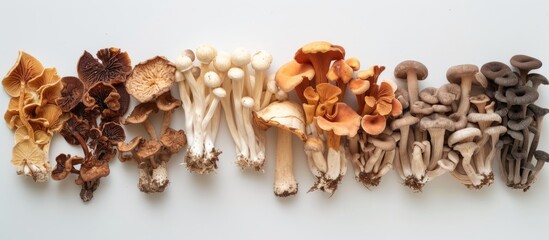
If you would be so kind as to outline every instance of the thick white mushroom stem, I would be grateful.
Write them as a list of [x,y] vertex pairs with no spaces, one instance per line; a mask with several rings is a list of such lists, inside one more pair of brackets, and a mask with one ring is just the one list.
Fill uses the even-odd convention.
[[155,192],[163,192],[164,190],[167,186],[169,182],[168,178],[167,167],[167,162],[165,161],[161,161],[157,168],[156,168],[152,170],[151,183],[151,189]]
[[276,151],[275,174],[274,191],[275,195],[280,197],[284,197],[296,194],[298,190],[298,186],[294,176],[293,170],[292,145],[292,137],[290,132],[284,129],[278,128],[277,131],[277,144]]
[[428,170],[434,170],[437,166],[439,160],[442,159],[443,150],[444,146],[444,141],[445,129],[441,128],[429,128],[428,130],[430,135],[431,141],[431,143],[430,141],[432,151],[431,158],[429,162]]
[[414,146],[412,152],[412,160],[411,164],[412,170],[412,175],[418,182],[422,181],[425,175],[426,166],[425,165],[423,159],[423,152],[426,150],[420,146],[423,143],[419,142],[414,142]]
[[187,142],[191,143],[193,139],[193,105],[190,98],[190,94],[188,91],[188,87],[184,82],[184,78],[183,74],[179,71],[177,71],[175,75],[176,81],[178,84],[180,97],[182,101],[182,106],[184,111],[185,119],[185,131],[187,139]]

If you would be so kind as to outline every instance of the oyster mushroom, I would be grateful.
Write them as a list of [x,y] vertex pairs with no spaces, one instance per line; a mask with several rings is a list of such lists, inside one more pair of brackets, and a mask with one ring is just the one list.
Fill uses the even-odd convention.
[[479,70],[476,65],[468,64],[458,65],[449,68],[446,75],[449,82],[452,83],[460,84],[461,88],[461,92],[460,103],[458,108],[455,114],[461,115],[465,115],[468,113],[470,105],[469,100],[471,89],[473,84],[482,86],[483,88],[487,88],[487,83],[485,78],[480,76]]
[[410,99],[410,105],[413,105],[418,99],[419,90],[418,81],[424,80],[428,76],[428,71],[426,67],[422,63],[412,60],[408,60],[400,63],[395,67],[394,74],[396,78],[403,79],[407,79],[407,89],[409,93]]
[[277,128],[277,143],[276,152],[275,173],[274,192],[276,196],[284,197],[296,194],[298,190],[298,185],[295,179],[293,171],[292,146],[292,141],[291,134],[294,134],[303,141],[306,141],[305,130],[305,118],[302,108],[298,105],[289,101],[272,102],[265,108],[254,113],[254,121],[260,128],[265,129],[273,126]]
[[326,76],[329,71],[332,61],[343,59],[345,56],[345,50],[340,46],[329,43],[327,42],[319,41],[310,43],[304,46],[297,51],[294,58],[297,63],[304,64],[310,64],[314,68],[315,74],[313,81],[315,81],[315,85],[328,82]]

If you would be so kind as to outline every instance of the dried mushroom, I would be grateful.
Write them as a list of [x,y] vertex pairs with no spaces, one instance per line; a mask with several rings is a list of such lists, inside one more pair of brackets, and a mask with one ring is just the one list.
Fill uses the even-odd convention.
[[77,174],[76,184],[81,186],[80,198],[84,201],[90,201],[93,197],[94,191],[98,188],[101,178],[108,176],[110,172],[109,163],[117,153],[117,145],[125,140],[125,132],[120,123],[121,118],[127,110],[129,103],[126,92],[120,90],[131,70],[131,63],[127,53],[121,51],[117,48],[109,48],[98,51],[96,59],[87,52],[80,58],[77,68],[80,78],[70,76],[62,78],[60,82],[63,87],[59,97],[54,101],[67,119],[60,132],[63,137],[70,145],[80,145],[84,156],[71,156],[67,154],[59,154],[56,160],[57,164],[52,172],[52,178],[56,180],[64,180],[70,173]]
[[40,62],[32,56],[24,52],[20,51],[17,61],[2,81],[3,88],[11,97],[4,118],[9,128],[15,131],[15,145],[13,149],[12,165],[16,166],[18,175],[30,176],[37,182],[44,182],[48,180],[48,176],[51,169],[48,156],[52,135],[60,130],[64,120],[61,109],[55,105],[55,101],[61,94],[62,84],[55,68],[44,68]]
[[[126,88],[128,93],[137,99],[141,103],[135,107],[129,116],[123,120],[123,124],[142,124],[149,135],[149,140],[142,137],[136,137],[128,143],[122,141],[118,142],[119,159],[124,162],[130,160],[137,162],[139,171],[139,181],[138,186],[141,191],[146,193],[163,192],[169,183],[167,172],[167,163],[170,159],[172,155],[180,151],[186,144],[187,139],[183,130],[175,130],[169,127],[171,120],[173,111],[182,105],[182,101],[176,99],[172,97],[170,90],[174,83],[175,77],[176,67],[163,57],[158,56],[136,65],[125,83]],[[155,128],[149,119],[152,114],[163,111],[163,119],[159,134],[156,132]]]

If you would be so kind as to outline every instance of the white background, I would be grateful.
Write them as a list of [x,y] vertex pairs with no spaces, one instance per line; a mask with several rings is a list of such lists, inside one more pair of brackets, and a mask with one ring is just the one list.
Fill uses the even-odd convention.
[[[223,150],[217,174],[206,176],[192,175],[181,165],[183,153],[173,156],[169,166],[171,183],[164,193],[147,195],[138,190],[136,164],[112,161],[110,177],[103,178],[92,202],[85,204],[79,198],[80,187],[73,183],[74,175],[62,182],[35,183],[30,179],[17,176],[10,162],[12,133],[5,125],[0,128],[2,161],[0,165],[0,239],[144,239],[163,238],[198,239],[204,238],[275,239],[295,238],[306,239],[466,239],[514,239],[524,237],[531,239],[546,239],[549,209],[549,171],[542,173],[533,188],[527,193],[506,188],[497,174],[495,185],[478,191],[468,190],[447,174],[426,185],[423,193],[415,193],[404,187],[394,171],[388,174],[377,189],[368,190],[356,182],[350,170],[333,198],[320,192],[305,193],[314,180],[306,165],[300,143],[295,144],[295,173],[301,188],[297,196],[284,199],[276,198],[272,192],[274,151],[272,147],[268,149],[270,159],[263,174],[240,170],[234,163],[234,147],[223,124],[217,144]],[[360,57],[363,66],[377,64],[386,66],[388,70],[382,76],[390,79],[395,65],[406,59],[419,59],[430,69],[429,77],[421,86],[439,86],[445,82],[445,70],[452,65],[467,63],[482,64],[493,59],[505,62],[514,54],[528,54],[549,62],[549,6],[543,1],[387,1],[364,2],[354,1],[218,1],[18,1],[0,2],[0,75],[6,74],[16,59],[18,50],[24,50],[38,58],[46,66],[56,67],[60,75],[76,75],[76,61],[85,49],[93,53],[102,48],[115,46],[129,52],[134,64],[159,54],[173,59],[185,48],[195,48],[202,42],[212,43],[220,50],[231,50],[237,47],[245,47],[251,50],[266,49],[274,55],[273,70],[291,59],[298,48],[311,41],[326,40],[345,47],[349,56]],[[79,153],[78,149],[68,147],[62,138],[55,137],[50,158],[62,152]],[[549,129],[546,125],[540,148],[548,151]],[[6,111],[9,95],[0,92],[0,110]],[[182,114],[180,110],[172,127],[182,128]],[[537,104],[547,107],[549,97],[542,94]],[[139,134],[139,128],[129,128],[129,135]],[[549,75],[548,66],[538,72]],[[549,87],[540,87],[543,93],[549,92]],[[274,141],[272,130],[267,140]]]

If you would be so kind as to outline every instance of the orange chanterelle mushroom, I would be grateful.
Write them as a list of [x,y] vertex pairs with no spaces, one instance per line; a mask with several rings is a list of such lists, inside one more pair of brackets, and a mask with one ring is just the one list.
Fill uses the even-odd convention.
[[60,130],[63,125],[62,111],[59,107],[55,105],[55,100],[60,97],[62,86],[58,75],[55,68],[44,68],[40,62],[32,56],[26,53],[21,51],[15,64],[2,81],[4,89],[11,98],[6,112],[4,118],[10,129],[15,130],[15,144],[13,151],[12,163],[17,169],[17,173],[21,175],[31,176],[37,182],[46,182],[51,169],[48,156],[49,148],[52,135]]

